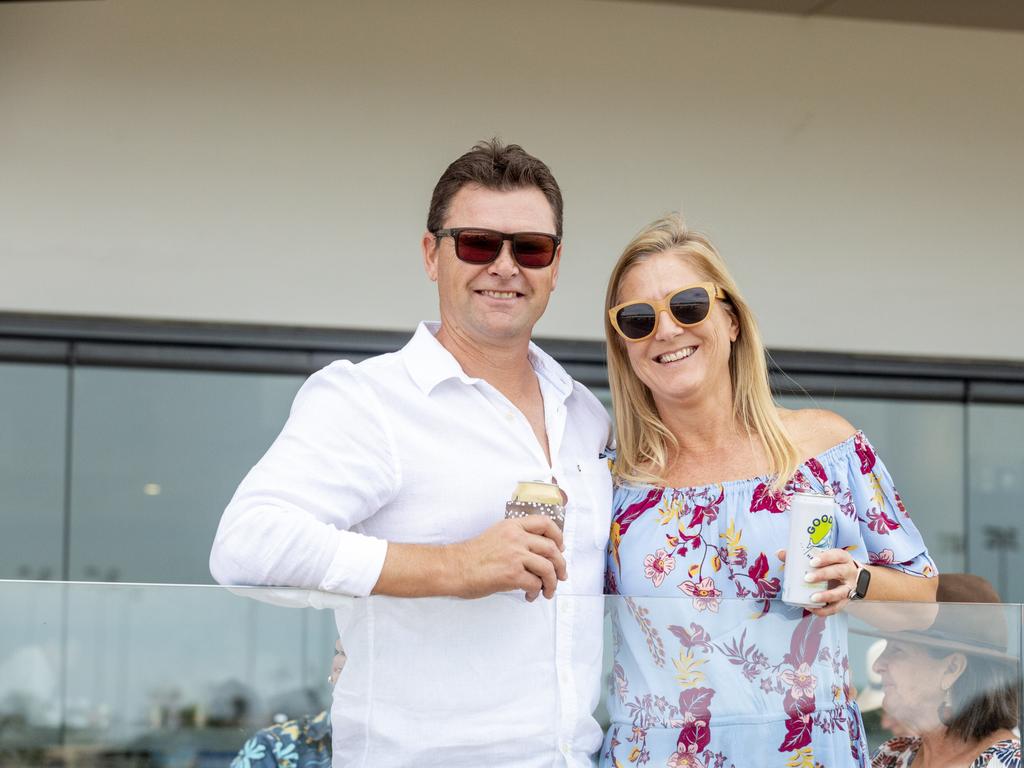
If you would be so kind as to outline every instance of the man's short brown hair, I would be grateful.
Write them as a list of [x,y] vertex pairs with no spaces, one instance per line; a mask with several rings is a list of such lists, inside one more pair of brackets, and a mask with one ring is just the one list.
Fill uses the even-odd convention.
[[506,145],[499,139],[494,138],[478,143],[469,151],[450,164],[438,181],[434,189],[428,214],[427,231],[434,232],[443,228],[452,198],[466,184],[475,184],[487,189],[502,191],[509,191],[526,187],[536,187],[545,195],[552,209],[556,230],[555,235],[562,236],[563,202],[559,186],[547,165],[515,144]]

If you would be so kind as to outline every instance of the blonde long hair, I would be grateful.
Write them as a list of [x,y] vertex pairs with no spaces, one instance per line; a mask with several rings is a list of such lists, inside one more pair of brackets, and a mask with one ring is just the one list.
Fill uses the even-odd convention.
[[624,250],[612,271],[606,295],[605,330],[607,342],[609,378],[613,401],[618,443],[616,475],[624,481],[664,485],[670,452],[678,448],[678,441],[661,419],[650,390],[635,374],[626,353],[625,342],[614,329],[606,312],[623,299],[618,295],[622,280],[628,271],[651,256],[666,252],[676,253],[706,279],[715,283],[725,291],[727,298],[721,305],[736,318],[739,331],[731,350],[729,364],[735,418],[759,440],[769,460],[770,471],[775,477],[773,489],[780,491],[799,465],[798,451],[779,417],[770,389],[765,351],[755,318],[718,252],[705,236],[689,231],[681,217],[675,214],[657,220],[637,234]]

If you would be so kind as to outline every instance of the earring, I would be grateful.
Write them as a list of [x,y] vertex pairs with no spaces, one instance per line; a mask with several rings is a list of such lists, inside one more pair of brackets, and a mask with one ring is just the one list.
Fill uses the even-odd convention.
[[938,708],[938,716],[941,723],[946,726],[950,725],[954,717],[955,712],[952,703],[952,698],[950,689],[945,689],[943,701]]

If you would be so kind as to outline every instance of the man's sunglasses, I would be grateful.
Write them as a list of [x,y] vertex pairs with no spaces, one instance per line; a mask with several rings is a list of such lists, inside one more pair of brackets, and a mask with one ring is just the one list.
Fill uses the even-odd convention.
[[505,233],[488,229],[474,228],[452,228],[438,230],[432,233],[439,240],[444,237],[451,236],[455,244],[455,251],[457,258],[464,262],[477,265],[489,264],[496,260],[506,239],[511,241],[512,256],[519,266],[526,268],[543,268],[551,265],[561,239],[557,236],[545,233],[527,232]]
[[725,292],[714,283],[706,282],[687,286],[674,290],[663,298],[655,301],[630,301],[611,308],[608,313],[611,322],[616,331],[627,341],[641,341],[648,338],[655,333],[659,315],[665,310],[680,327],[692,327],[702,323],[709,316],[715,299],[728,300]]

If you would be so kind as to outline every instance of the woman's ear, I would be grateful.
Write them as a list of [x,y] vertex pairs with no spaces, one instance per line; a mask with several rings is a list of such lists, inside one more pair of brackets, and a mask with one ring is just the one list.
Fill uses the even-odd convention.
[[729,320],[729,335],[730,341],[734,343],[738,338],[740,329],[738,320],[735,309],[731,305],[727,303],[722,306],[725,308],[727,316]]
[[943,690],[947,690],[951,688],[956,681],[964,673],[967,663],[965,654],[957,652],[951,654],[944,659],[941,675],[941,683]]

